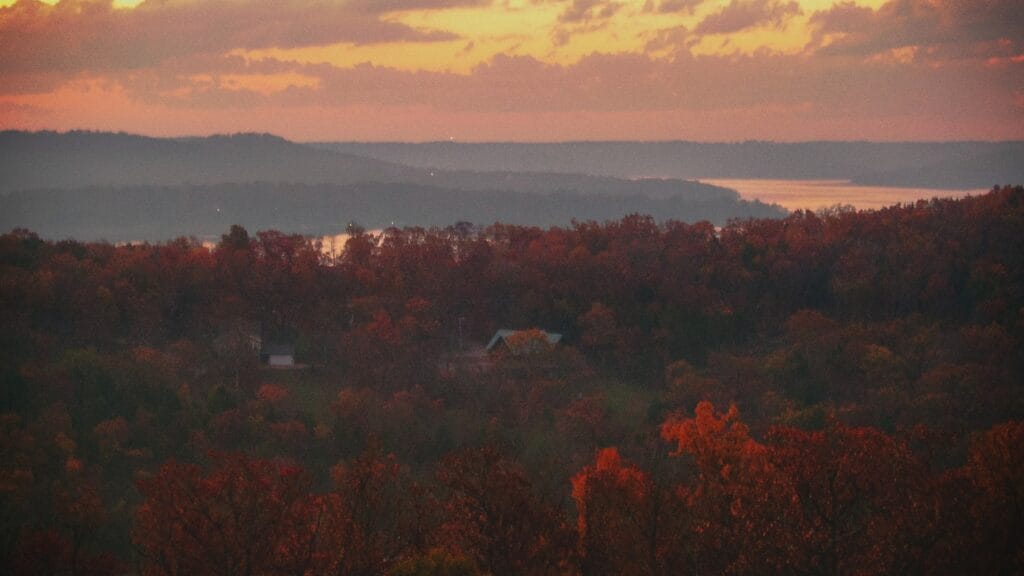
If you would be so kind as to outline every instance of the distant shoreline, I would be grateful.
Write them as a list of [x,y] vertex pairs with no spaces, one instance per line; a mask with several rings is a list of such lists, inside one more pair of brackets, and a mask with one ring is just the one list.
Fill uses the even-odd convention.
[[852,183],[848,180],[744,179],[716,179],[698,180],[704,183],[736,190],[744,200],[758,200],[765,203],[779,205],[789,210],[817,210],[838,205],[848,205],[858,209],[878,209],[902,203],[908,203],[935,198],[956,198],[987,193],[988,189],[972,189],[964,190],[887,186],[869,186]]

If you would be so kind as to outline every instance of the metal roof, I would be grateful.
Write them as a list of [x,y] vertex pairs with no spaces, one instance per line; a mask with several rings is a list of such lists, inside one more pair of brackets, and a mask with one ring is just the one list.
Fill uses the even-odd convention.
[[[524,331],[520,330],[503,329],[499,329],[494,335],[487,345],[486,350],[490,350],[500,342],[503,341],[509,337]],[[541,331],[550,345],[555,345],[562,339],[562,334],[552,333]]]

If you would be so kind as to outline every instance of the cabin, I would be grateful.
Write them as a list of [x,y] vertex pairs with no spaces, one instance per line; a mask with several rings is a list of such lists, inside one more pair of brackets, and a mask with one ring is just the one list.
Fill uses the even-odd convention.
[[278,368],[295,367],[295,345],[286,343],[265,343],[260,352],[260,359],[261,363],[270,367]]
[[263,347],[260,325],[254,322],[242,321],[230,321],[222,325],[213,341],[213,347],[220,354],[228,355],[237,354],[259,353]]
[[543,352],[545,347],[550,348],[558,344],[562,338],[561,334],[547,332],[539,329],[523,330],[499,329],[490,340],[486,347],[486,351],[490,353],[506,352],[515,355],[525,355]]

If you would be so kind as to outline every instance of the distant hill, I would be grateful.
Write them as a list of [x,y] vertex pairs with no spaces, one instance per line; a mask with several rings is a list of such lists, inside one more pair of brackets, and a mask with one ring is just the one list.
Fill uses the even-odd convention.
[[1021,148],[1007,145],[993,151],[945,159],[924,164],[881,172],[866,172],[852,179],[858,184],[914,187],[961,189],[983,188],[999,185],[1012,185],[1024,183],[1024,153]]
[[154,138],[120,133],[74,132],[65,133],[0,131],[0,193],[18,190],[98,187],[199,185],[250,182],[319,184],[398,183],[464,190],[512,191],[534,193],[574,192],[584,194],[636,195],[640,194],[665,197],[677,194],[712,196],[722,193],[724,189],[680,180],[634,182],[626,179],[578,174],[513,171],[486,172],[472,166],[458,171],[405,166],[399,163],[364,157],[351,153],[294,143],[272,135],[254,134],[174,139]]
[[741,200],[735,192],[726,189],[699,197],[672,196],[665,197],[583,194],[566,192],[541,195],[516,192],[454,190],[410,184],[374,183],[354,185],[260,184],[223,184],[199,186],[92,188],[65,190],[38,190],[0,195],[0,231],[26,227],[48,238],[121,241],[161,240],[188,235],[207,237],[223,233],[231,224],[241,224],[252,230],[274,229],[311,235],[337,234],[345,229],[347,223],[355,221],[370,229],[395,225],[404,226],[447,226],[462,220],[484,225],[496,222],[543,226],[571,224],[572,219],[604,221],[635,213],[653,214],[658,220],[711,221],[720,225],[732,218],[785,216],[785,211],[779,207]]
[[0,137],[0,229],[27,227],[49,237],[121,240],[160,240],[178,236],[219,234],[231,224],[309,234],[337,234],[352,220],[374,229],[394,223],[413,226],[448,225],[460,220],[481,223],[503,222],[532,225],[568,224],[572,219],[616,219],[633,212],[686,221],[710,220],[721,225],[731,218],[783,216],[785,209],[740,199],[736,190],[678,179],[628,179],[564,173],[428,169],[295,143],[271,135],[253,134],[199,138],[163,139],[124,134],[84,132],[1,132]]
[[538,193],[566,192],[629,195],[669,196],[718,193],[689,180],[705,178],[833,179],[885,186],[973,189],[1024,182],[1024,142],[876,143],[868,142],[738,143],[640,142],[495,143],[340,143],[298,144],[266,133],[196,138],[154,138],[120,133],[78,132],[61,133],[0,131],[0,192],[34,189],[62,189],[92,186],[152,186],[199,185],[244,182],[272,182],[344,185],[367,182],[399,183],[466,190],[499,190]]
[[299,145],[272,135],[252,134],[181,139],[164,139],[125,134],[82,132],[57,133],[51,132],[8,132],[0,133],[0,191],[22,190],[40,188],[76,188],[86,186],[114,186],[204,184],[265,181],[345,184],[366,181],[394,182],[420,179],[423,170],[371,159]]
[[314,144],[320,148],[424,168],[459,170],[580,173],[623,178],[648,177],[690,179],[712,178],[791,179],[834,179],[888,186],[963,189],[988,188],[997,184],[1024,182],[1024,142],[877,143],[873,142],[824,142],[778,143],[769,142],[707,143],[678,141],[674,142],[577,142],[555,143],[361,143],[347,142]]

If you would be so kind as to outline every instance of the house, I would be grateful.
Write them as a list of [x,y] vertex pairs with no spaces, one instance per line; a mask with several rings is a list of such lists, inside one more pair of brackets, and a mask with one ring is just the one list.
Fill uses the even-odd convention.
[[286,343],[265,343],[260,352],[260,362],[271,367],[295,367],[295,345]]
[[258,353],[262,350],[263,344],[260,327],[258,323],[241,320],[236,320],[223,323],[213,341],[213,347],[220,354],[228,355],[237,354]]
[[524,330],[499,329],[485,347],[488,352],[506,351],[516,355],[530,354],[544,351],[544,349],[555,346],[562,338],[561,334],[547,332],[538,329]]

